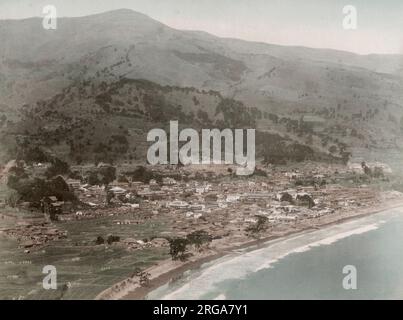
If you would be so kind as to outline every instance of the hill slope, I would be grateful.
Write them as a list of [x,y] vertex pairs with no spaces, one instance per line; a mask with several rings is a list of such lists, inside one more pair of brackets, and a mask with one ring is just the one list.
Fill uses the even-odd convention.
[[[18,122],[19,110],[35,107],[37,113],[37,101],[52,99],[70,88],[87,83],[98,88],[104,83],[111,84],[123,79],[145,79],[161,85],[196,88],[202,90],[219,92],[222,96],[240,101],[250,108],[257,108],[262,114],[257,121],[257,127],[272,134],[289,135],[298,140],[298,122],[314,127],[315,133],[313,137],[302,137],[304,143],[315,143],[318,148],[330,148],[333,140],[336,147],[340,142],[353,147],[382,148],[393,148],[400,147],[402,108],[402,57],[397,55],[383,56],[379,55],[361,56],[340,51],[278,46],[232,39],[222,39],[203,32],[181,31],[170,28],[142,14],[127,10],[119,10],[80,18],[59,18],[57,30],[44,30],[40,18],[0,21],[0,90],[1,103],[0,126],[8,133],[16,128],[12,124],[7,128],[7,121]],[[192,110],[192,102],[185,101],[182,106],[183,110]]]

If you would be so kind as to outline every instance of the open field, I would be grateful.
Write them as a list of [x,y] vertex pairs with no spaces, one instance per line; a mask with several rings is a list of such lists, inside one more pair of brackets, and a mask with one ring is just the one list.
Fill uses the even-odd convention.
[[[20,248],[16,242],[1,235],[0,248],[0,299],[61,299],[92,299],[100,292],[113,284],[122,280],[134,271],[137,267],[143,269],[157,262],[163,257],[167,257],[166,250],[148,249],[129,252],[124,248],[116,246],[94,246],[94,241],[98,235],[105,235],[111,233],[117,233],[123,236],[145,238],[160,232],[166,228],[162,221],[146,223],[140,226],[117,225],[115,221],[121,219],[116,217],[108,217],[100,219],[87,221],[77,221],[55,224],[68,231],[68,238],[54,242],[50,245],[27,254]],[[42,285],[42,268],[46,265],[53,265],[57,268],[59,285],[57,290],[43,290]],[[5,218],[0,220],[1,229],[12,226],[11,220]],[[64,285],[70,283],[71,287],[67,291],[63,290]],[[129,216],[121,217],[127,220]]]

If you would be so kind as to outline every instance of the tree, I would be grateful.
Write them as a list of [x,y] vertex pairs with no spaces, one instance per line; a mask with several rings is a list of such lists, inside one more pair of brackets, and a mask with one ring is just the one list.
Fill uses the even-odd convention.
[[267,224],[268,218],[264,216],[257,215],[257,222],[247,228],[246,231],[251,233],[254,234],[258,233],[267,229]]
[[343,162],[344,165],[348,165],[347,164],[350,159],[352,155],[351,152],[350,152],[345,151],[341,152],[341,158]]
[[110,245],[115,242],[119,242],[120,241],[120,237],[118,236],[111,235],[107,235],[106,241],[108,245]]
[[96,169],[90,172],[87,178],[88,179],[88,183],[92,185],[97,185],[101,184],[104,185],[105,189],[105,193],[106,203],[109,204],[114,195],[110,191],[109,184],[115,180],[116,178],[116,168],[110,165],[102,164],[100,164]]
[[151,274],[147,272],[142,271],[138,276],[139,276],[139,282],[142,287],[148,287],[150,283],[150,278]]
[[162,182],[162,176],[159,174],[147,169],[146,167],[142,166],[138,166],[134,171],[125,173],[126,175],[131,177],[133,181],[140,181],[145,183],[149,183],[150,180],[154,179],[158,182]]
[[99,179],[98,174],[96,172],[92,171],[93,172],[89,172],[86,178],[87,183],[92,186],[96,185],[100,185],[101,183]]
[[137,277],[139,278],[139,282],[142,287],[148,287],[150,283],[150,280],[151,274],[147,272],[143,271],[138,267],[136,267],[131,277]]
[[49,157],[41,148],[36,146],[32,147],[30,143],[27,141],[22,141],[18,146],[18,152],[17,159],[24,160],[28,163],[39,162],[48,162],[49,158]]
[[108,185],[116,179],[116,168],[112,166],[108,165],[103,165],[105,166],[100,166],[98,169],[98,174],[100,177],[100,179],[99,179],[102,184],[106,186]]
[[7,186],[17,191],[22,201],[32,202],[35,205],[39,205],[41,199],[46,196],[56,196],[59,200],[64,201],[76,201],[76,197],[62,177],[60,176],[54,178],[49,180],[42,179],[35,177],[28,177],[20,178],[14,175],[10,175],[7,182]]
[[292,204],[294,203],[294,199],[293,199],[292,195],[287,192],[283,192],[280,198],[281,203],[282,202],[288,202]]
[[53,158],[52,161],[51,166],[46,170],[45,175],[48,179],[49,178],[53,177],[57,175],[62,175],[70,173],[70,169],[69,165],[65,162],[57,158]]
[[28,178],[28,174],[25,171],[24,166],[22,161],[17,161],[15,166],[11,167],[9,170],[9,175],[12,175],[20,179]]
[[170,254],[172,258],[172,260],[179,260],[183,261],[187,259],[185,254],[188,241],[187,239],[179,238],[175,238],[173,239],[169,239],[170,250]]
[[311,196],[310,196],[306,194],[302,195],[298,195],[297,198],[297,199],[300,203],[300,204],[308,206],[309,209],[313,208],[315,205],[315,203]]
[[195,231],[187,235],[188,244],[195,245],[196,248],[199,249],[203,246],[202,245],[210,243],[212,241],[212,237],[207,232],[203,230],[198,230],[200,231]]
[[11,190],[8,194],[5,200],[6,204],[11,207],[14,208],[16,207],[21,197],[20,196],[17,191],[13,190]]
[[367,165],[365,162],[362,162],[361,165],[363,169],[365,174],[371,177],[372,175],[372,171]]
[[105,242],[104,238],[102,236],[98,236],[96,240],[95,239],[95,244],[98,245],[104,244]]
[[109,205],[111,204],[111,200],[115,197],[115,194],[114,193],[110,191],[110,187],[109,186],[105,186],[106,198],[106,204]]

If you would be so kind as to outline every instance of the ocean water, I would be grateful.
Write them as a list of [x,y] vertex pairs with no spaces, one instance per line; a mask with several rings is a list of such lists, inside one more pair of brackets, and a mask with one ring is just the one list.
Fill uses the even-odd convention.
[[[178,280],[157,289],[149,294],[148,299],[321,299],[403,299],[403,208],[390,210],[330,227],[269,242],[262,246],[240,251],[204,265],[197,270],[189,271]],[[343,273],[343,268],[348,265],[356,267],[356,278],[357,288],[348,290],[343,287],[343,279],[348,275]]]

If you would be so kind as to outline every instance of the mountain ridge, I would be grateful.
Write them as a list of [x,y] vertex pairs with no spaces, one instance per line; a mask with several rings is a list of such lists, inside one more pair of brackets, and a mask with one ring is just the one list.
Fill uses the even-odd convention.
[[[240,102],[248,108],[257,108],[262,114],[275,115],[294,130],[304,117],[319,122],[310,125],[318,125],[321,132],[316,142],[327,148],[327,136],[331,136],[334,141],[354,147],[400,147],[403,88],[401,61],[403,56],[375,55],[363,56],[343,51],[283,46],[218,37],[205,32],[177,30],[135,11],[125,9],[83,17],[59,18],[58,30],[43,30],[40,18],[17,21],[0,21],[0,41],[4,44],[0,49],[0,95],[2,102],[0,117],[6,116],[8,121],[16,122],[21,117],[20,110],[25,106],[37,107],[37,103],[58,95],[67,88],[85,83],[97,86],[103,83],[114,83],[123,78],[132,79],[144,79],[163,86],[189,87],[207,91],[217,91],[224,97]],[[257,123],[257,129],[286,135],[288,129],[262,117]]]

